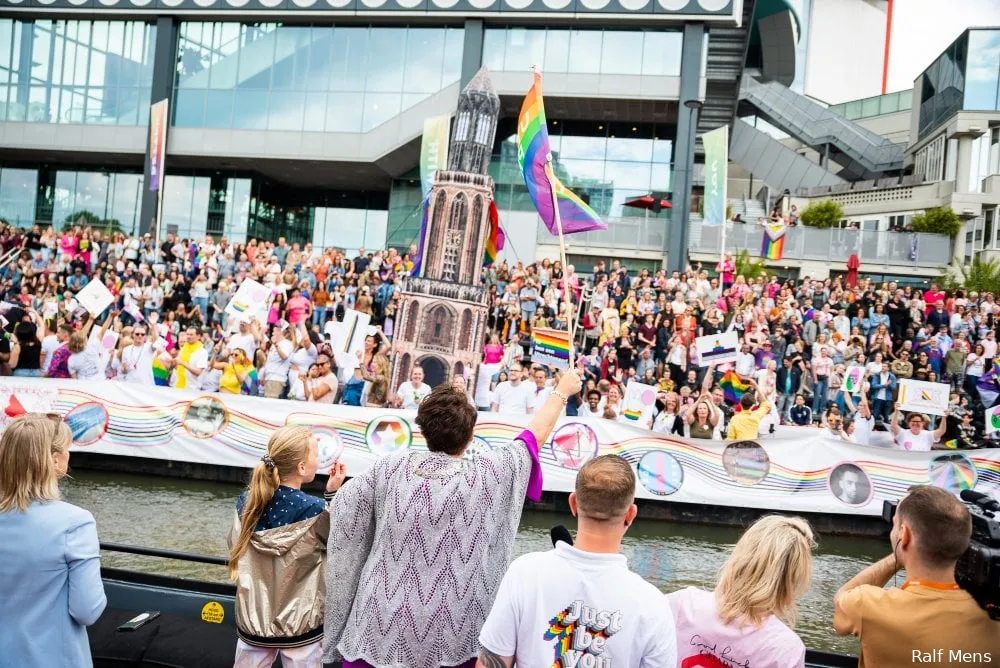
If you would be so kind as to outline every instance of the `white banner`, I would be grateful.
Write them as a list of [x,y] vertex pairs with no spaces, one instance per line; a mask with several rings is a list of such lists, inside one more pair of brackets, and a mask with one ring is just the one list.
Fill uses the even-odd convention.
[[950,385],[942,383],[934,383],[909,379],[901,379],[899,383],[899,393],[898,402],[902,411],[912,411],[937,415],[944,415],[949,403]]
[[[1000,496],[1000,450],[909,452],[851,444],[816,428],[781,428],[777,435],[757,440],[730,442],[675,438],[602,419],[563,417],[548,442],[539,445],[546,491],[572,492],[577,469],[596,455],[612,453],[625,457],[637,470],[639,498],[663,501],[816,513],[880,515],[883,499],[899,499],[911,485],[934,484],[955,493],[968,488]],[[69,380],[0,378],[0,427],[19,404],[29,411],[54,411],[64,415],[74,434],[74,451],[249,468],[258,462],[274,429],[287,424],[310,424],[322,443],[321,464],[327,468],[337,457],[346,464],[350,475],[356,475],[380,456],[405,448],[424,449],[425,443],[409,411],[358,408],[217,394],[203,395],[167,388],[148,388],[116,382],[86,383]],[[504,446],[529,423],[529,417],[480,413],[471,453]]]

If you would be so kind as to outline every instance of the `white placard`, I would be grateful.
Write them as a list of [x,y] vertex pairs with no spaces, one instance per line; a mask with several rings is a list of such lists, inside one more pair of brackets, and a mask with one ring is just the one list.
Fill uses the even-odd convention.
[[100,336],[100,329],[94,326],[91,330],[88,343],[92,344],[99,342],[100,347],[98,353],[100,361],[100,367],[102,371],[106,369],[114,354],[118,341],[119,337],[118,333],[110,329],[106,331],[102,339]]
[[696,349],[700,359],[700,366],[705,366],[727,362],[736,362],[739,346],[738,334],[735,330],[727,332],[699,337],[695,339]]
[[230,300],[225,309],[231,323],[238,323],[245,320],[256,319],[265,325],[272,294],[270,289],[258,282],[251,279],[245,279],[240,285],[237,291]]
[[899,381],[899,401],[901,411],[910,411],[938,415],[944,415],[949,401],[950,385],[943,383],[934,383],[909,379],[904,379]]
[[371,316],[348,308],[344,313],[343,321],[331,321],[326,324],[324,332],[330,340],[333,351],[354,354],[363,349],[365,337],[370,334],[368,332]]
[[114,303],[115,298],[103,283],[95,280],[90,282],[76,294],[76,300],[95,318],[105,311],[110,305]]
[[623,416],[637,426],[648,429],[652,426],[653,415],[655,408],[656,388],[650,385],[630,381],[625,388],[625,395],[623,401]]

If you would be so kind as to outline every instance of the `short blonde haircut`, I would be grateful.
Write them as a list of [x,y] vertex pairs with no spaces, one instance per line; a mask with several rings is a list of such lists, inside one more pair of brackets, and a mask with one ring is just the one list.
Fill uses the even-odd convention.
[[71,335],[67,344],[69,351],[74,354],[82,352],[86,349],[87,343],[87,336],[82,332],[77,331],[72,334]]
[[52,456],[56,449],[66,447],[68,443],[64,444],[65,434],[58,425],[70,430],[65,424],[38,414],[30,414],[16,418],[6,429],[0,439],[0,512],[19,510],[25,513],[32,502],[56,500],[60,498],[55,467]]
[[808,588],[812,563],[812,551],[816,545],[813,533],[807,521],[801,518],[770,515],[759,519],[741,537],[721,571],[715,595],[719,618],[726,624],[737,622],[739,626],[749,625],[759,628],[769,616],[774,615],[790,626],[794,626],[797,619],[796,601]]

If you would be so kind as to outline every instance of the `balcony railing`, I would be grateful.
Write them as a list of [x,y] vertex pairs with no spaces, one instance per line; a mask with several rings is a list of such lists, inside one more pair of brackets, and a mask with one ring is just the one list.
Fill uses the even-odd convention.
[[[567,244],[572,246],[572,252],[586,252],[585,249],[594,248],[626,249],[662,252],[664,248],[664,235],[671,222],[667,214],[662,214],[661,218],[652,213],[647,220],[643,217],[603,218],[609,229],[573,234],[566,237]],[[544,244],[556,243],[555,239],[539,221],[537,233],[537,242]]]
[[[952,239],[946,235],[887,231],[863,231],[844,229],[820,229],[802,226],[787,229],[785,236],[783,259],[795,260],[827,261],[839,264],[844,263],[853,252],[857,254],[863,266],[881,265],[944,266],[952,261]],[[758,225],[726,223],[726,250],[737,252],[746,248],[752,257],[760,253],[763,231]],[[699,221],[690,225],[689,252],[719,254],[722,226],[704,226]]]

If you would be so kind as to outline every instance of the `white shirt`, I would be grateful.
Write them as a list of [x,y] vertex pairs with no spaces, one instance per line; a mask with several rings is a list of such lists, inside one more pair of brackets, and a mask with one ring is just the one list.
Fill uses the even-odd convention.
[[738,375],[744,377],[752,376],[756,367],[756,363],[754,355],[750,353],[738,352],[735,364],[735,370]]
[[80,380],[105,380],[103,371],[105,367],[102,363],[101,356],[102,344],[99,340],[89,343],[83,352],[71,354],[66,364],[71,375]]
[[603,417],[603,409],[600,404],[600,403],[595,411],[591,411],[590,408],[589,403],[585,402],[578,410],[579,416],[584,417],[588,417],[599,418]]
[[530,385],[531,391],[531,396],[529,405],[533,413],[538,411],[544,405],[548,398],[553,392],[554,388],[547,386],[538,389],[537,385],[532,382]]
[[[554,550],[524,555],[512,562],[500,585],[496,598],[479,637],[482,647],[499,656],[514,656],[517,666],[551,666],[555,660],[565,666],[630,666],[648,668],[677,668],[676,630],[668,601],[656,588],[628,569],[626,558],[620,554],[599,554],[582,551],[559,542]],[[550,630],[574,624],[572,640],[560,656],[561,637],[552,637]]]
[[933,432],[925,429],[915,436],[908,428],[899,432],[894,439],[897,444],[902,450],[911,451],[930,451],[935,440]]
[[870,416],[866,419],[857,411],[854,417],[854,425],[853,438],[855,443],[862,445],[870,445],[871,441],[871,436],[874,429],[874,417]]
[[[286,382],[291,362],[291,355],[293,351],[293,345],[291,341],[283,339],[276,346],[272,346],[267,355],[266,362],[263,369],[261,379],[265,381],[277,381],[282,383]],[[278,348],[286,355],[285,359],[282,359],[278,352]]]
[[226,349],[232,351],[238,349],[242,349],[246,354],[248,360],[253,360],[257,347],[256,341],[252,333],[243,334],[241,333],[235,333],[230,338]]
[[411,381],[405,381],[398,387],[397,394],[402,401],[401,409],[416,409],[420,403],[433,389],[425,383],[420,383],[419,387],[415,387]]
[[530,410],[534,384],[529,387],[523,380],[516,386],[507,381],[498,384],[494,391],[494,397],[493,401],[498,407],[499,413],[528,414]]
[[[203,347],[192,353],[188,362],[188,366],[202,370],[200,374],[196,375],[189,370],[185,368],[186,389],[200,391],[207,379],[207,373],[205,370],[208,365],[208,351]],[[178,380],[178,370],[184,367],[179,366],[173,370],[171,382],[171,387],[176,387]]]
[[151,342],[147,341],[141,346],[131,345],[122,350],[122,366],[127,365],[128,370],[123,372],[124,381],[151,387],[156,385],[152,371],[152,365],[156,352]]
[[55,334],[47,336],[42,340],[41,349],[44,356],[44,362],[42,370],[43,373],[47,373],[52,359],[53,353],[62,345]]

